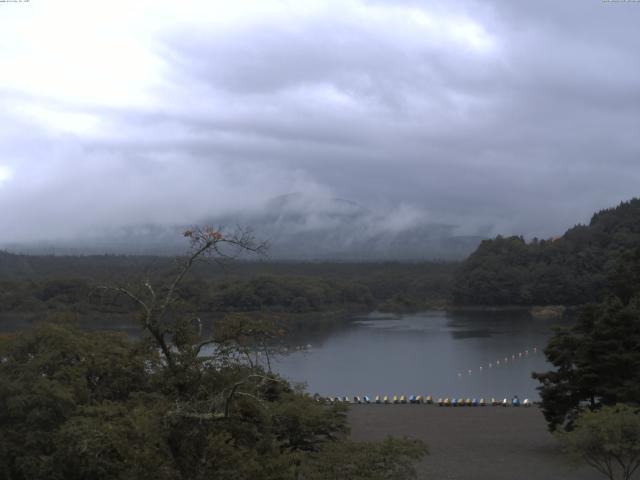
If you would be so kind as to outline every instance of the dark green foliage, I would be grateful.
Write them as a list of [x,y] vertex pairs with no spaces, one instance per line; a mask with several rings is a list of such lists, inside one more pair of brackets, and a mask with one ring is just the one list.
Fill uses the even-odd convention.
[[627,301],[636,292],[640,290],[640,198],[621,203],[618,207],[596,213],[588,226],[579,225],[569,230],[560,238],[549,240],[533,240],[527,244],[522,237],[504,237],[483,241],[476,251],[460,265],[456,273],[452,291],[454,303],[474,305],[546,305],[551,304],[576,305],[602,300],[609,292]]
[[[454,264],[424,263],[409,264],[389,263],[356,264],[306,263],[270,263],[246,262],[235,265],[232,273],[222,276],[212,265],[202,264],[194,267],[195,276],[184,279],[177,291],[185,311],[208,313],[260,311],[264,312],[302,314],[351,310],[367,310],[378,308],[389,310],[415,309],[442,305],[447,302]],[[44,313],[48,310],[71,309],[85,317],[116,313],[131,314],[132,304],[125,298],[107,294],[95,288],[99,283],[120,283],[121,274],[114,271],[120,266],[134,278],[144,279],[153,274],[155,279],[168,277],[176,261],[160,257],[145,259],[157,266],[153,269],[142,268],[137,257],[101,256],[77,257],[36,257],[12,255],[0,251],[0,312]],[[28,280],[21,279],[25,271],[31,272]],[[131,259],[131,265],[127,265],[124,259]]]
[[570,429],[576,417],[584,406],[594,409],[602,405],[610,405],[618,403],[636,403],[640,401],[640,297],[635,297],[626,305],[616,297],[612,297],[602,304],[586,307],[577,324],[570,328],[558,328],[545,349],[545,354],[556,370],[544,373],[534,373],[533,376],[541,382],[540,391],[545,416],[551,430],[565,426]]
[[293,479],[303,469],[312,478],[323,478],[321,471],[349,471],[353,462],[360,475],[349,478],[366,478],[367,464],[373,461],[371,478],[389,478],[378,476],[376,462],[385,464],[381,472],[412,472],[411,461],[420,458],[423,447],[420,442],[355,444],[347,440],[346,405],[325,405],[290,388],[286,382],[253,366],[227,358],[175,356],[180,368],[170,369],[150,341],[132,341],[116,334],[84,332],[64,324],[46,324],[16,335],[5,335],[0,346],[0,477],[13,480],[162,479],[201,479],[220,478],[276,480]]
[[[147,337],[134,341],[118,334],[90,333],[71,327],[67,320],[0,337],[0,474],[10,480],[75,480],[130,479],[193,480],[223,478],[246,480],[298,480],[303,470],[309,478],[322,478],[321,471],[347,471],[356,460],[358,478],[366,478],[367,466],[361,459],[371,459],[371,479],[400,472],[408,479],[413,473],[411,461],[422,457],[421,442],[358,444],[347,441],[346,406],[321,403],[296,390],[269,370],[269,344],[282,332],[274,323],[233,314],[215,324],[211,336],[204,336],[201,321],[181,314],[181,306],[197,304],[204,291],[198,284],[183,282],[195,262],[210,255],[223,259],[220,247],[233,246],[249,251],[260,252],[253,239],[242,231],[228,235],[209,227],[185,231],[193,249],[172,276],[125,287],[102,286],[100,290],[122,295],[137,307],[139,322]],[[323,303],[331,292],[329,286],[313,293],[297,284],[284,284],[269,278],[257,278],[251,294],[273,304],[317,294]],[[79,308],[76,294],[85,284],[54,280],[38,290],[42,301],[61,298]],[[345,449],[352,453],[346,456],[324,454]],[[258,359],[258,352],[266,354],[267,370]]]

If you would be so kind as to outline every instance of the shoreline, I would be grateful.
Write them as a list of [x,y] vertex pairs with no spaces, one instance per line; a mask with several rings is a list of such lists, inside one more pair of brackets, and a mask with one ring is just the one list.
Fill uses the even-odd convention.
[[347,414],[353,441],[381,440],[390,435],[400,437],[407,436],[425,441],[430,453],[417,464],[418,479],[440,479],[509,480],[518,479],[597,480],[603,477],[598,472],[587,467],[573,468],[561,454],[557,441],[547,430],[542,413],[538,407],[524,408],[480,407],[448,408],[429,405],[395,405],[390,409],[388,405],[366,404],[351,405]]

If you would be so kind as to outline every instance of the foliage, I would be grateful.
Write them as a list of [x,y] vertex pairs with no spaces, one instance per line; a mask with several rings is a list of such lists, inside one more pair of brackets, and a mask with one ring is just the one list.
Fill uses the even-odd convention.
[[586,411],[577,416],[573,431],[557,434],[566,453],[576,460],[584,462],[596,469],[611,480],[616,478],[615,474],[619,472],[621,479],[628,480],[640,466],[640,416],[638,409],[627,405],[620,404],[615,406],[605,406],[595,411]]
[[346,406],[320,403],[265,369],[249,354],[279,333],[268,324],[236,316],[220,323],[210,337],[205,337],[198,319],[182,315],[179,288],[195,264],[210,253],[216,261],[227,260],[227,246],[256,251],[252,238],[243,234],[228,236],[207,227],[185,232],[193,247],[172,277],[125,286],[103,288],[120,295],[138,308],[139,323],[148,336],[136,342],[119,334],[81,331],[72,325],[75,315],[0,338],[0,476],[11,480],[140,479],[192,480],[218,478],[273,480],[307,478],[326,478],[322,472],[354,472],[354,478],[385,478],[401,472],[408,479],[413,473],[412,462],[425,454],[421,442],[387,440],[383,443],[356,444],[347,440]]
[[[445,305],[448,300],[454,264],[447,264],[423,262],[412,264],[390,263],[369,263],[365,264],[247,262],[234,263],[234,268],[224,274],[203,264],[195,264],[191,271],[192,275],[183,279],[176,291],[181,310],[195,313],[222,313],[261,312],[279,315],[284,313],[299,316],[326,312],[380,309],[397,311]],[[95,287],[101,284],[142,285],[147,278],[170,281],[174,262],[162,257],[143,257],[156,268],[142,268],[139,257],[101,256],[73,257],[20,256],[0,252],[0,312],[45,312],[53,310],[72,310],[87,318],[104,317],[113,313],[131,314],[133,305],[124,298],[106,294]],[[24,265],[30,266],[28,279],[24,278]]]
[[483,241],[475,252],[461,264],[456,272],[452,289],[453,303],[483,305],[546,305],[551,304],[576,305],[603,300],[608,293],[616,294],[626,302],[640,289],[640,198],[621,203],[617,208],[600,211],[593,216],[588,226],[578,225],[567,231],[562,237],[548,240],[533,239],[529,244],[521,237],[504,237]]
[[640,399],[640,297],[635,297],[626,305],[616,297],[610,297],[605,303],[586,307],[575,326],[568,328],[557,328],[544,351],[549,361],[557,369],[544,373],[532,374],[542,384],[539,388],[544,414],[552,431],[559,426],[571,428],[575,419],[585,405],[592,409],[598,408],[601,404],[634,403]]

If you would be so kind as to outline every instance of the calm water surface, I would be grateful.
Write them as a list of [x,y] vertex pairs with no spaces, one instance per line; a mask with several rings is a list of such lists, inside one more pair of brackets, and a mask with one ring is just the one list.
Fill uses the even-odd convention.
[[[375,312],[332,327],[329,331],[302,333],[293,338],[293,345],[302,345],[306,348],[272,360],[273,369],[294,382],[306,382],[308,392],[324,395],[404,395],[418,394],[439,397],[469,397],[502,398],[514,395],[537,399],[537,383],[531,377],[531,372],[551,369],[542,352],[554,325],[568,321],[532,319],[526,312],[456,312],[428,311],[417,314],[388,315]],[[122,331],[132,336],[140,336],[141,328],[128,316],[112,316],[107,319],[86,321],[84,328]],[[0,332],[26,328],[31,324],[24,319],[13,317],[0,318]]]
[[513,395],[535,399],[539,398],[536,389],[538,383],[531,378],[531,371],[547,371],[551,366],[546,363],[542,350],[552,332],[552,326],[564,321],[532,319],[526,312],[469,312],[459,313],[429,311],[424,313],[394,316],[374,313],[358,318],[327,335],[308,335],[297,339],[301,345],[311,344],[310,348],[292,353],[275,361],[273,368],[293,382],[306,382],[308,392],[324,395],[394,395],[429,394],[435,397],[509,397]]

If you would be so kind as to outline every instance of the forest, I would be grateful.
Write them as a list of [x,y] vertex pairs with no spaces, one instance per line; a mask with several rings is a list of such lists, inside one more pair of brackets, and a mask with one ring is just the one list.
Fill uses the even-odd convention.
[[[345,405],[332,405],[311,397],[271,371],[270,364],[248,361],[247,350],[262,349],[268,355],[268,340],[279,333],[268,325],[227,319],[216,323],[214,331],[208,334],[185,310],[178,289],[197,261],[226,243],[254,250],[251,238],[227,236],[211,229],[189,232],[192,249],[169,278],[146,278],[139,289],[129,285],[105,287],[127,299],[145,335],[137,340],[114,332],[87,332],[76,327],[73,316],[63,316],[16,334],[0,334],[0,477],[12,480],[190,479],[221,478],[279,480],[339,478],[366,479],[415,478],[414,461],[427,454],[426,445],[416,440],[389,438],[381,442],[354,442],[349,439]],[[72,302],[79,285],[71,284],[64,301]]]
[[[206,313],[257,312],[298,315],[326,312],[369,311],[375,309],[386,311],[400,311],[461,306],[487,306],[576,305],[603,300],[610,292],[627,301],[640,284],[640,199],[634,199],[594,214],[588,225],[577,225],[558,238],[525,240],[522,236],[501,237],[483,241],[475,252],[462,262],[295,262],[271,261],[266,257],[237,261],[227,268],[205,262],[194,266],[192,275],[181,284],[178,294],[188,311]],[[176,259],[165,257],[109,255],[95,256],[33,256],[0,252],[0,312],[42,313],[59,309],[70,309],[80,314],[126,313],[131,305],[117,297],[105,295],[96,287],[142,281],[146,277],[160,278],[169,276],[176,265]]]
[[[399,310],[442,307],[448,300],[454,264],[434,262],[402,263],[360,263],[300,262],[238,261],[224,269],[215,264],[204,262],[194,266],[193,275],[183,281],[177,293],[188,311],[206,313],[251,312],[300,315],[326,312],[367,311],[372,309]],[[176,260],[164,257],[96,256],[78,257],[30,256],[5,253],[0,253],[0,312],[29,313],[39,314],[60,309],[70,309],[80,314],[126,313],[131,305],[118,296],[106,295],[98,287],[102,285],[114,285],[139,282],[146,278],[167,278],[175,267]]]
[[451,299],[453,303],[465,305],[577,305],[601,301],[609,294],[614,294],[627,301],[640,286],[640,199],[634,198],[615,207],[595,213],[588,225],[578,225],[570,229],[562,237],[545,240],[535,238],[528,242],[522,236],[502,237],[483,241],[476,251],[457,267],[452,284]]
[[[575,327],[557,330],[544,352],[557,371],[534,373],[540,384],[543,411],[550,429],[567,431],[566,442],[578,441],[583,423],[591,420],[584,407],[633,405],[638,394],[638,292],[640,288],[640,200],[635,199],[595,214],[588,226],[578,225],[558,239],[525,241],[522,237],[499,237],[485,242],[462,264],[431,262],[401,263],[306,263],[257,261],[221,262],[216,246],[227,241],[252,251],[252,238],[227,236],[210,228],[184,232],[191,242],[191,251],[181,258],[109,256],[61,257],[0,253],[0,312],[6,315],[25,315],[34,320],[33,328],[0,336],[0,476],[12,479],[202,478],[291,479],[349,478],[356,479],[415,478],[415,463],[428,452],[423,442],[400,438],[364,443],[350,441],[345,406],[315,399],[271,371],[269,356],[289,327],[309,326],[314,313],[447,307],[453,305],[576,305],[599,302],[584,309]],[[133,339],[121,333],[90,332],[78,327],[78,320],[119,316],[137,320],[144,335]],[[219,314],[213,324],[203,329],[198,314]],[[202,261],[206,252],[213,252],[213,262]],[[617,420],[624,413],[609,413]],[[259,362],[255,352],[265,352]]]

